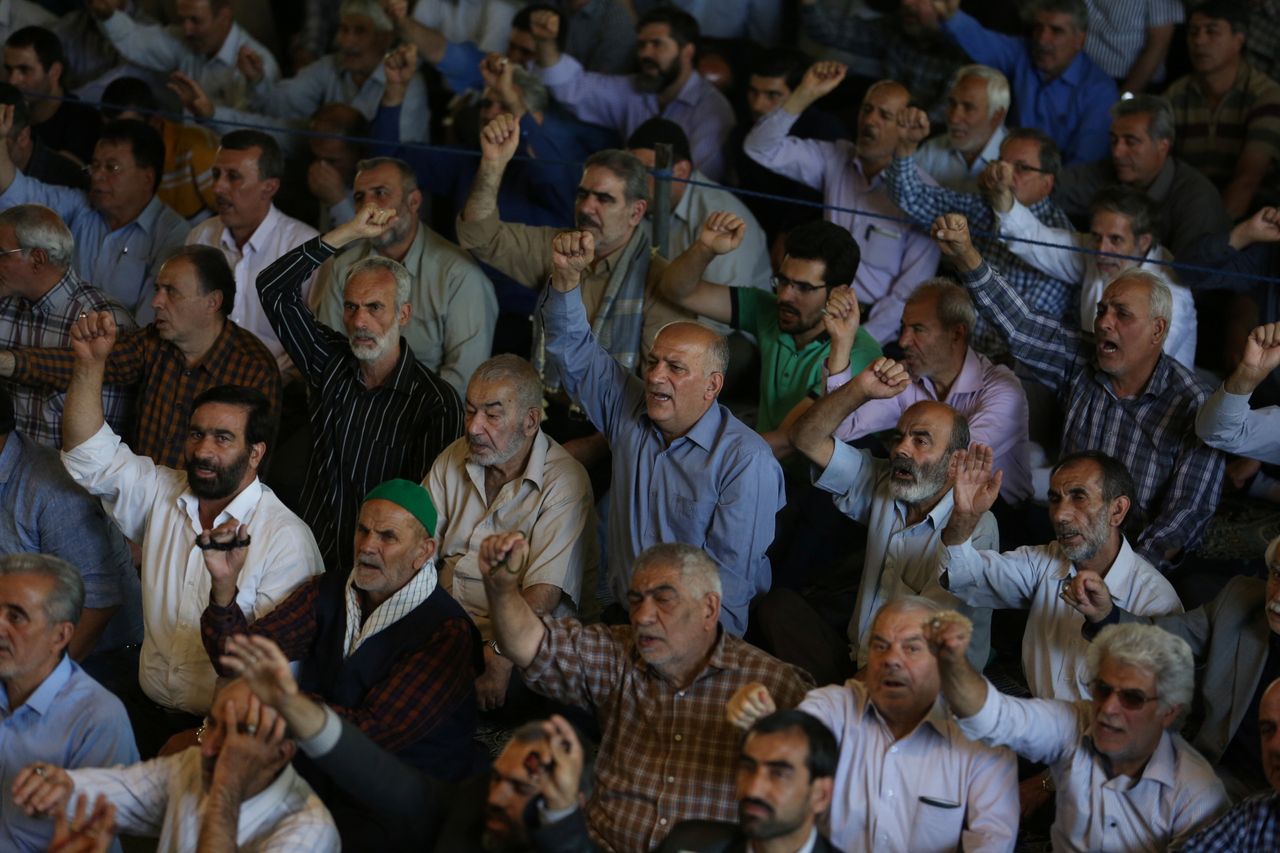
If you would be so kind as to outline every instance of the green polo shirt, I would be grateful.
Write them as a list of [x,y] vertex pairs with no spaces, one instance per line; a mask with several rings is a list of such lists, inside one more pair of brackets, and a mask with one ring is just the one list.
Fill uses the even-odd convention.
[[[830,352],[830,338],[825,332],[798,350],[793,335],[781,332],[778,325],[776,308],[777,300],[773,293],[753,288],[731,288],[732,310],[731,324],[735,329],[753,334],[757,340],[761,356],[761,372],[759,410],[756,427],[759,432],[775,430],[795,406],[807,396],[821,397],[824,383],[823,366]],[[852,371],[856,374],[882,354],[880,346],[863,328],[858,328],[850,358]]]

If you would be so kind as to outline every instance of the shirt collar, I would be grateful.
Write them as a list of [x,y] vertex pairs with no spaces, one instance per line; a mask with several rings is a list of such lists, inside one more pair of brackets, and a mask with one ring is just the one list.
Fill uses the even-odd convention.
[[302,781],[291,764],[286,764],[273,781],[261,791],[241,804],[239,826],[243,830],[257,827],[276,822],[286,810],[291,812],[297,809],[286,808],[286,800],[292,797]]
[[1121,534],[1121,546],[1113,562],[1105,575],[1106,584],[1117,606],[1123,609],[1129,609],[1129,594],[1133,585],[1137,579],[1137,556],[1123,534]]
[[69,266],[63,276],[43,296],[29,303],[31,310],[45,316],[58,313],[66,306],[72,297],[80,281],[74,271],[73,267]]
[[[208,371],[211,364],[226,364],[231,357],[237,325],[228,317],[223,318],[223,328],[200,363],[199,368]],[[180,360],[185,358],[172,342],[165,341]]]
[[[539,430],[534,439],[529,458],[523,471],[520,476],[520,480],[530,482],[536,490],[542,491],[544,485],[547,454],[550,448],[550,440],[546,433]],[[484,476],[485,466],[471,461],[464,456],[464,466],[472,482],[483,495],[484,492]]]
[[[693,682],[700,680],[713,672],[732,671],[739,668],[739,661],[727,651],[728,636],[722,625],[716,624],[717,637],[706,662],[702,670],[694,677]],[[635,666],[657,677],[661,677],[657,671],[646,662],[635,647],[634,628],[630,628]]]
[[978,161],[990,162],[999,159],[999,153],[1000,147],[1008,132],[1006,126],[1002,123],[995,130],[979,154]]
[[674,99],[674,101],[696,108],[704,98],[707,90],[712,85],[695,69],[690,75],[686,82]]
[[981,390],[983,383],[984,367],[981,356],[969,346],[961,370],[954,381],[950,390],[950,394],[961,393],[972,393]]
[[[407,395],[411,395],[416,389],[413,372],[416,360],[402,334],[399,339],[399,355],[394,369],[387,378],[376,390],[386,389]],[[359,362],[352,353],[351,358],[351,369],[358,382],[360,379]]]
[[[954,502],[953,490],[948,489],[941,498],[919,523],[928,522],[934,530],[941,530],[947,524]],[[902,500],[894,499],[894,506],[905,520],[907,514],[907,504]]]
[[717,402],[713,401],[712,405],[698,420],[682,438],[690,440],[704,450],[710,452],[714,447],[716,438],[719,434],[725,417],[722,406]]
[[[1062,74],[1053,81],[1061,80],[1068,85],[1074,87],[1082,82],[1086,73],[1086,65],[1089,61],[1083,49],[1077,54]],[[1046,81],[1045,73],[1037,68],[1035,73],[1042,82]]]
[[[44,716],[63,687],[73,674],[73,665],[68,655],[63,653],[60,661],[54,669],[27,699],[22,707],[28,707],[39,715]],[[16,709],[8,708],[8,698],[4,692],[0,690],[0,702],[11,715]]]
[[1177,165],[1173,155],[1171,151],[1157,176],[1145,193],[1156,202],[1164,201],[1170,192],[1173,184]]
[[227,226],[222,223],[222,233],[220,241],[224,247],[240,253],[248,249],[256,253],[262,250],[264,244],[280,223],[281,215],[272,203],[266,215],[248,239],[243,248],[236,246],[234,238]]
[[222,44],[212,58],[217,60],[232,68],[236,68],[239,50],[245,40],[243,30],[238,23],[234,22]]
[[[256,476],[246,487],[239,492],[214,520],[213,526],[223,523],[232,517],[242,524],[246,524],[248,515],[256,508],[263,494],[263,486]],[[199,515],[199,500],[189,486],[179,495],[178,500],[192,522],[195,530],[200,531],[202,527]]]
[[148,203],[131,224],[136,225],[147,234],[151,234],[154,230],[156,223],[160,216],[164,205],[157,195],[153,195]]

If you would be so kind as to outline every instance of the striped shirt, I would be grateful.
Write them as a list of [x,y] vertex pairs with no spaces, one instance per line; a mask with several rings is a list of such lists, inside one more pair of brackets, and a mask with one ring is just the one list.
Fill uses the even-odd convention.
[[[79,278],[74,270],[69,267],[62,278],[41,297],[31,301],[16,295],[0,301],[0,347],[7,349],[38,347],[70,347],[70,329],[83,312],[110,311],[120,330],[134,329],[133,319],[121,305]],[[66,393],[46,385],[35,386],[5,383],[12,400],[18,429],[28,438],[40,444],[61,448],[61,423]],[[103,404],[107,420],[118,433],[123,432],[131,423],[134,388],[104,385]]]
[[1182,849],[1187,853],[1242,853],[1246,851],[1274,851],[1280,848],[1280,791],[1267,791],[1244,800],[1219,819],[1190,838]]
[[1146,525],[1136,540],[1135,550],[1166,575],[1174,566],[1178,556],[1196,546],[1219,501],[1224,468],[1223,455],[1201,443],[1194,433],[1195,413],[1208,394],[1191,371],[1162,353],[1144,390],[1133,399],[1116,396],[1109,377],[1094,365],[1092,348],[1074,323],[1033,310],[996,270],[984,263],[961,276],[980,310],[1005,337],[1012,355],[1040,381],[1056,391],[1065,416],[1061,448],[1064,455],[1080,450],[1101,450],[1125,463],[1135,482],[1138,507]]
[[1242,60],[1232,86],[1214,107],[1206,97],[1194,75],[1185,76],[1172,84],[1165,94],[1173,108],[1175,119],[1175,155],[1198,169],[1220,189],[1232,180],[1245,146],[1260,147],[1268,152],[1272,167],[1280,157],[1280,84]]
[[300,287],[335,250],[317,237],[286,253],[259,274],[257,286],[263,309],[285,350],[309,384],[313,447],[302,495],[302,516],[314,530],[328,568],[352,566],[354,527],[360,505],[370,489],[394,477],[422,482],[436,456],[463,433],[463,409],[457,392],[435,373],[420,364],[402,337],[399,342],[399,357],[391,373],[378,388],[365,389],[357,360],[345,335],[318,322],[304,302]]
[[[1150,28],[1182,23],[1184,16],[1182,0],[1085,0],[1088,14],[1088,27],[1084,51],[1095,64],[1111,77],[1123,81],[1146,45]],[[1153,78],[1157,82],[1163,78],[1164,70],[1161,64]]]
[[[150,457],[160,466],[183,469],[188,422],[194,398],[210,388],[226,384],[255,388],[264,393],[276,409],[280,399],[280,375],[274,358],[257,337],[224,319],[223,328],[199,364],[189,367],[179,347],[161,338],[153,325],[121,335],[107,362],[104,385],[127,386],[135,390],[137,419],[133,430],[124,432],[129,447],[137,454]],[[24,383],[50,386],[64,392],[71,379],[75,358],[71,348],[15,349],[14,380]]]
[[1251,11],[1245,48],[1250,64],[1274,78],[1280,76],[1280,0],[1251,0]]

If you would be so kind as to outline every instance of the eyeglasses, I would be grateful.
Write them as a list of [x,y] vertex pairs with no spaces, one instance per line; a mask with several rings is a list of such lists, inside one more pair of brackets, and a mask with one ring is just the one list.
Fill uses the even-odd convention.
[[1147,703],[1158,700],[1158,696],[1148,697],[1143,691],[1132,688],[1116,688],[1100,679],[1095,679],[1089,684],[1091,696],[1096,703],[1103,704],[1114,693],[1123,709],[1132,711],[1141,710]]
[[96,160],[81,168],[83,172],[92,175],[96,173],[103,173],[112,178],[116,177],[123,171],[125,167],[118,163],[111,162],[107,163],[101,163]]
[[775,275],[771,277],[771,285],[775,293],[779,292],[788,287],[796,289],[801,295],[808,295],[817,291],[823,291],[828,288],[824,285],[816,285],[806,282],[793,280],[780,275]]
[[20,248],[10,249],[4,250],[0,250],[0,257],[16,253],[24,252],[29,250],[29,247],[22,247]]
[[1018,162],[1010,162],[1010,164],[1018,175],[1024,175],[1028,173],[1046,174],[1052,174],[1051,170],[1041,168]]

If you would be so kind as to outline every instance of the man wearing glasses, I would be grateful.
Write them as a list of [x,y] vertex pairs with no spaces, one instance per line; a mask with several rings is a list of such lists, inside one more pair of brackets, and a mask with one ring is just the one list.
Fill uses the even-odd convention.
[[1167,849],[1216,818],[1227,806],[1227,796],[1210,763],[1175,732],[1193,696],[1194,665],[1190,648],[1184,640],[1146,624],[1107,627],[1090,647],[1087,662],[1091,702],[1015,698],[998,692],[966,659],[971,629],[967,619],[956,613],[940,613],[925,621],[924,634],[938,662],[943,694],[966,736],[993,746],[1006,745],[1025,758],[1048,764],[1056,789],[1056,819],[1051,832],[1054,850],[1118,850]]

